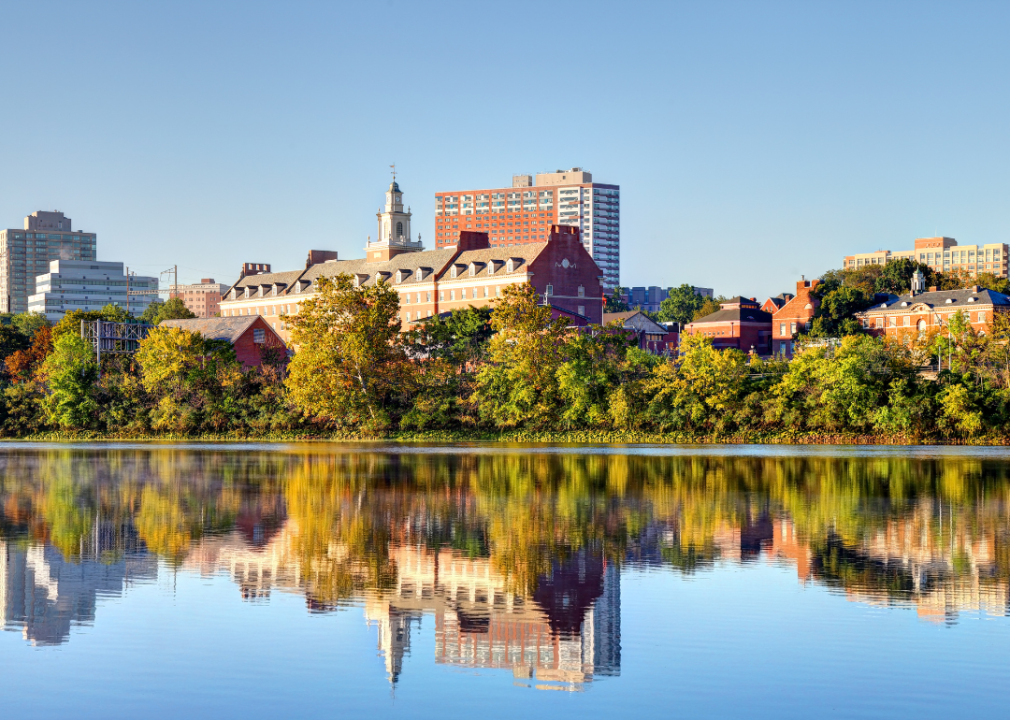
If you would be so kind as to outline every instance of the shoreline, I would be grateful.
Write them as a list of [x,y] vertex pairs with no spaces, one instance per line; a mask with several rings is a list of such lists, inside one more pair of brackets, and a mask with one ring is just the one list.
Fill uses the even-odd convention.
[[378,435],[310,432],[187,434],[170,433],[151,435],[114,434],[85,431],[79,432],[50,432],[17,437],[0,437],[0,442],[124,442],[141,443],[176,442],[229,443],[233,442],[262,443],[386,442],[513,443],[588,444],[716,445],[887,446],[960,446],[993,447],[1010,446],[1010,436],[945,437],[840,433],[791,433],[754,431],[730,434],[702,435],[687,433],[663,433],[599,431],[447,431],[393,432]]

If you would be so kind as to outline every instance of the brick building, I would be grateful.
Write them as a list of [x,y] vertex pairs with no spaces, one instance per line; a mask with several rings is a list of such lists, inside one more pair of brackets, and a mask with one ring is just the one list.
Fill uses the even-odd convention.
[[254,316],[227,318],[208,318],[165,320],[159,325],[166,327],[177,327],[200,334],[209,339],[228,341],[234,347],[238,361],[247,368],[256,367],[264,362],[264,351],[268,348],[274,348],[281,358],[286,357],[286,345],[281,338],[263,318]]
[[199,318],[215,317],[220,312],[220,301],[223,294],[227,289],[226,285],[215,282],[213,278],[203,278],[200,283],[171,285],[169,289],[169,298],[180,298],[189,310]]
[[819,299],[810,293],[819,284],[820,280],[809,280],[801,279],[797,284],[796,295],[784,294],[780,297],[789,296],[789,300],[772,314],[772,353],[789,358],[793,357],[796,335],[802,329],[809,329],[811,323],[819,305]]
[[783,307],[788,302],[795,296],[790,293],[782,293],[779,295],[774,297],[770,297],[766,299],[761,308],[764,311],[773,314]]
[[601,323],[603,302],[599,270],[581,243],[576,229],[553,226],[546,242],[510,248],[491,248],[485,233],[461,232],[456,245],[437,250],[395,253],[389,259],[369,258],[345,261],[334,259],[312,264],[306,269],[275,273],[262,271],[241,277],[227,292],[221,303],[222,317],[262,316],[286,342],[291,339],[283,316],[296,314],[301,303],[316,295],[319,278],[348,273],[360,287],[382,281],[391,284],[400,296],[400,318],[403,325],[455,309],[487,306],[507,285],[530,282],[548,304],[585,317],[593,324]]
[[551,226],[556,224],[577,227],[587,250],[602,271],[604,289],[608,291],[619,285],[620,253],[620,186],[593,182],[592,175],[578,167],[567,171],[514,176],[512,187],[436,193],[436,248],[453,244],[457,231],[472,230],[488,233],[491,247],[512,246],[546,241]]
[[979,333],[988,333],[995,313],[1010,313],[1010,297],[996,292],[975,286],[960,290],[938,291],[933,287],[921,292],[922,275],[913,280],[913,292],[899,297],[891,296],[888,300],[854,315],[870,335],[900,339],[932,330],[942,331],[958,312],[965,314],[972,328]]
[[760,304],[752,298],[736,297],[721,303],[719,311],[684,325],[684,335],[703,335],[712,339],[713,346],[718,349],[734,348],[747,352],[755,352],[759,355],[771,355],[772,316],[761,309]]
[[386,211],[378,214],[379,237],[375,242],[367,241],[364,259],[339,260],[336,252],[311,250],[304,269],[274,273],[268,263],[245,263],[239,280],[228,290],[221,302],[221,317],[262,316],[286,342],[291,338],[283,316],[297,313],[299,304],[316,295],[319,279],[348,273],[359,287],[384,281],[394,287],[399,295],[400,319],[403,325],[459,308],[487,306],[510,284],[531,283],[546,304],[582,316],[595,325],[602,321],[603,294],[600,270],[584,246],[579,229],[553,224],[544,233],[545,240],[527,244],[491,246],[488,233],[457,229],[452,243],[425,252],[420,242],[409,240],[409,213],[403,213],[402,193],[395,180],[386,192]]

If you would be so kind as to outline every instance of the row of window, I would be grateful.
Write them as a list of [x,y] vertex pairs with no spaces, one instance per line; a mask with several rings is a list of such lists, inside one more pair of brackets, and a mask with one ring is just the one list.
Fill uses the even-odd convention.
[[[887,318],[887,327],[891,328],[911,326],[911,316],[906,315],[901,317],[893,316]],[[933,317],[938,324],[949,323],[953,318],[955,314],[948,314],[946,317],[938,315]],[[986,312],[980,311],[975,314],[975,318],[974,322],[981,323],[986,323]],[[877,330],[885,328],[885,318],[879,317],[875,319],[874,326]],[[863,328],[868,329],[871,327],[869,318],[863,318],[862,323]],[[917,324],[918,329],[924,329],[927,325],[926,320],[920,319]],[[972,322],[971,313],[966,313],[968,317],[969,322]]]

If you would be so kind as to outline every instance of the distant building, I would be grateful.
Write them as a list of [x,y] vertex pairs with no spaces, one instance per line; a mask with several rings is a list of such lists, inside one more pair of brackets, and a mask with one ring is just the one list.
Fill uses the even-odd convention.
[[608,325],[615,321],[621,323],[622,328],[637,337],[638,347],[656,355],[670,355],[675,353],[677,349],[678,332],[669,328],[669,323],[661,324],[654,321],[638,309],[624,312],[603,314],[603,324]]
[[863,253],[847,256],[843,259],[843,269],[855,269],[870,265],[884,265],[898,259],[907,258],[929,266],[933,270],[939,272],[949,272],[953,270],[961,270],[970,274],[991,273],[999,277],[1008,277],[1008,245],[1004,243],[992,243],[981,245],[969,245],[959,246],[955,239],[947,237],[929,237],[914,240],[914,250],[902,251],[880,250],[869,253]]
[[283,340],[263,318],[256,316],[245,317],[163,320],[158,327],[177,327],[192,332],[198,333],[205,338],[229,342],[234,348],[238,361],[248,368],[262,365],[265,359],[265,351],[269,348],[275,349],[280,360],[287,356],[287,349]]
[[74,310],[97,311],[110,304],[120,306],[135,316],[141,315],[158,297],[159,280],[155,277],[135,276],[125,276],[123,263],[90,261],[54,260],[50,263],[48,273],[37,275],[34,283],[36,292],[28,298],[27,311],[45,314],[51,322],[58,322],[66,313]]
[[[669,293],[675,288],[669,287],[665,288],[654,286],[643,287],[639,286],[628,289],[624,299],[629,308],[641,310],[652,313],[659,312],[662,302],[669,297]],[[714,291],[710,288],[693,287],[694,294],[704,298],[710,298],[714,296]]]
[[809,329],[820,302],[818,298],[811,294],[820,282],[819,280],[803,280],[797,281],[797,290],[795,296],[786,293],[779,297],[787,296],[791,299],[774,312],[772,319],[772,350],[773,354],[791,358],[794,352],[796,335],[800,330]]
[[36,293],[35,280],[36,276],[47,271],[50,261],[58,259],[67,260],[94,261],[96,257],[96,234],[71,230],[71,220],[61,212],[38,211],[24,218],[24,229],[12,229],[0,230],[0,313],[22,313],[28,311],[28,296]]
[[220,301],[223,294],[227,289],[227,285],[216,283],[213,278],[204,278],[198,283],[183,285],[170,285],[169,298],[180,298],[189,310],[199,318],[206,318],[215,317],[220,311]]
[[747,352],[753,351],[759,355],[771,355],[772,316],[761,309],[760,305],[752,298],[736,297],[721,303],[719,311],[684,325],[683,335],[703,335],[712,339],[713,346],[718,349],[734,348]]
[[503,247],[542,242],[546,240],[551,226],[557,224],[578,227],[585,247],[602,272],[605,292],[620,285],[620,187],[616,185],[593,182],[592,174],[579,168],[549,173],[513,176],[512,187],[436,193],[436,249],[453,244],[457,231],[472,230],[488,233],[491,247]]

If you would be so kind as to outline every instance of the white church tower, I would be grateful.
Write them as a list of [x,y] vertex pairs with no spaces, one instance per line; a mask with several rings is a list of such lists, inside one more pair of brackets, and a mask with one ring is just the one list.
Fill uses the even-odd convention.
[[385,195],[385,208],[377,213],[377,236],[375,241],[369,239],[366,249],[368,260],[386,260],[394,255],[402,252],[419,251],[423,249],[419,235],[417,241],[411,241],[411,230],[410,226],[411,214],[409,207],[404,211],[402,192],[395,178],[395,168],[394,166],[393,179]]

